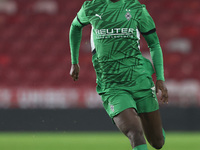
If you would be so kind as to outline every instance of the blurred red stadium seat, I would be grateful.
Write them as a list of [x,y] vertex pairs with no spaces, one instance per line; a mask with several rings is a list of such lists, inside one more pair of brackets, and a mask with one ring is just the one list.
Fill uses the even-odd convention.
[[[88,26],[84,31],[80,53],[80,63],[81,69],[80,73],[79,84],[72,81],[69,75],[70,63],[69,40],[68,36],[70,25],[77,12],[80,8],[84,0],[67,1],[65,0],[57,0],[58,10],[55,14],[50,14],[42,12],[38,12],[34,11],[35,0],[31,0],[27,1],[23,0],[16,0],[18,10],[14,15],[9,15],[0,12],[0,55],[5,56],[5,60],[0,58],[0,65],[7,63],[8,67],[2,66],[0,77],[1,86],[45,86],[59,86],[63,87],[80,86],[86,86],[93,87],[96,85],[95,80],[95,74],[92,66],[89,39],[90,41],[90,27]],[[160,39],[164,54],[166,79],[184,80],[186,78],[193,78],[200,81],[200,73],[199,69],[200,59],[199,60],[200,53],[199,49],[200,45],[199,41],[200,37],[200,30],[199,26],[200,22],[200,9],[199,11],[200,4],[198,0],[189,1],[189,0],[182,1],[164,0],[162,2],[157,0],[151,1],[140,0],[145,3],[150,13],[156,22]],[[176,52],[168,52],[166,44],[171,37],[185,37],[190,39],[193,45],[193,48],[189,54],[183,54]],[[147,49],[145,44],[142,44],[142,49]]]

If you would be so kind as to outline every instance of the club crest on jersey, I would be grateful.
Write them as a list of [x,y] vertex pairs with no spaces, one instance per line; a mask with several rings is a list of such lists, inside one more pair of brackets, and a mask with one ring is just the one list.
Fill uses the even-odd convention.
[[131,18],[132,17],[130,13],[130,9],[126,9],[127,12],[125,16],[127,18],[128,22]]

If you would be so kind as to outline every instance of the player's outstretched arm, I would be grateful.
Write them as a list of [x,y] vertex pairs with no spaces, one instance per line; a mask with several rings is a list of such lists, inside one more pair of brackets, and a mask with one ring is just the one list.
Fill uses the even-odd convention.
[[138,28],[140,32],[141,32],[147,43],[150,50],[151,58],[152,56],[153,64],[155,69],[157,81],[156,84],[156,93],[157,91],[157,94],[160,89],[162,93],[161,97],[161,101],[165,103],[168,101],[168,96],[167,89],[164,83],[165,79],[164,78],[164,73],[163,60],[163,56],[161,47],[159,41],[156,31],[156,27],[154,22],[152,18],[144,6],[143,7],[141,10],[141,13],[139,17],[138,18]]
[[78,64],[79,63],[78,58],[79,60],[79,51],[82,35],[82,30],[83,26],[78,22],[77,17],[73,20],[70,30],[69,38],[70,42],[71,61],[72,65],[71,66],[70,74],[74,81],[78,80],[80,68]]
[[74,81],[78,80],[80,68],[78,62],[79,64],[79,52],[80,46],[82,35],[82,28],[86,25],[90,23],[85,13],[84,9],[84,5],[83,5],[79,12],[78,11],[77,15],[73,21],[71,25],[69,37],[70,43],[71,61],[72,65],[71,66],[70,74]]
[[157,32],[155,32],[148,35],[143,35],[145,39],[147,42],[153,62],[154,67],[156,72],[157,81],[156,82],[156,91],[157,95],[160,89],[161,93],[161,97],[160,101],[162,101],[164,103],[168,103],[168,92],[164,82],[165,81],[164,76],[163,58],[162,50],[160,45],[158,37],[156,33]]

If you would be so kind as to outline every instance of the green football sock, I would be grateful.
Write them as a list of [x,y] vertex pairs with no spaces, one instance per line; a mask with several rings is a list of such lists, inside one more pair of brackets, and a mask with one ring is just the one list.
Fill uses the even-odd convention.
[[132,149],[134,150],[149,150],[147,148],[147,144],[143,144],[143,145],[136,146],[136,147]]

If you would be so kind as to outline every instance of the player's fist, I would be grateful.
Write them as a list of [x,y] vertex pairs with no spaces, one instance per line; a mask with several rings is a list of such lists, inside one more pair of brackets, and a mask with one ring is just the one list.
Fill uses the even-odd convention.
[[70,76],[74,79],[72,80],[77,81],[79,77],[79,74],[80,68],[78,64],[73,64],[71,65]]
[[160,80],[157,80],[156,83],[156,92],[157,96],[160,89],[161,93],[161,99],[159,99],[163,102],[161,103],[168,103],[168,91],[165,85],[164,81]]

